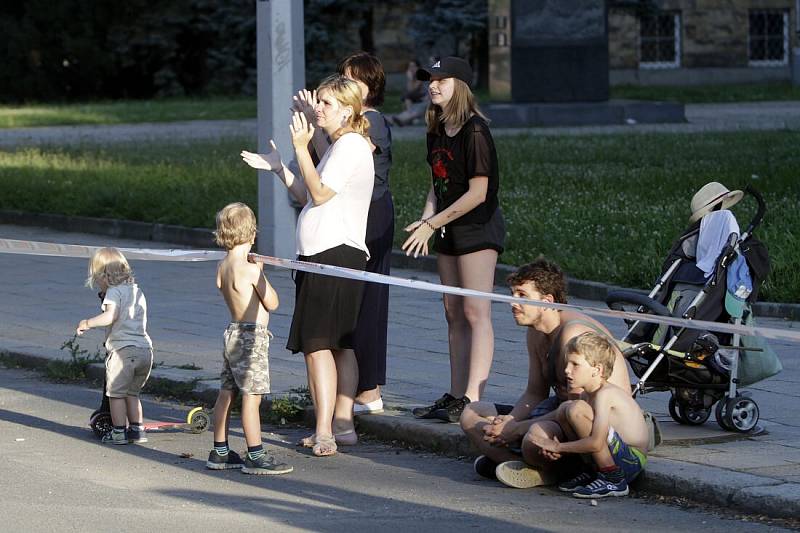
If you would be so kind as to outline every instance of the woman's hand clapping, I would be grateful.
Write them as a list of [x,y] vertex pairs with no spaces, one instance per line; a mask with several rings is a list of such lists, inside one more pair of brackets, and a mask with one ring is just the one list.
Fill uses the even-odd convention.
[[292,118],[292,122],[290,125],[290,130],[292,141],[296,151],[302,149],[306,149],[313,136],[314,131],[314,127],[306,118],[305,114],[299,112],[295,112]]
[[315,108],[318,101],[316,90],[311,91],[304,89],[298,91],[298,95],[293,96],[293,104],[291,110],[295,112],[299,112],[304,114],[308,123],[314,124],[315,112]]
[[253,153],[246,151],[242,151],[240,154],[244,162],[253,168],[272,171],[278,173],[283,169],[283,165],[280,154],[277,150],[274,141],[270,140],[270,144],[271,150],[263,154]]

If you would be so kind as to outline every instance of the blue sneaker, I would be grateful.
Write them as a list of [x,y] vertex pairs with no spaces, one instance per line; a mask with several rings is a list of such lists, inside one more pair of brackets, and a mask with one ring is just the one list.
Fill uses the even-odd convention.
[[602,498],[610,496],[625,496],[629,494],[629,488],[627,482],[624,477],[617,483],[611,481],[604,476],[602,472],[598,472],[595,480],[587,485],[576,488],[573,494],[574,497],[587,499],[592,498]]
[[575,477],[567,481],[562,482],[558,484],[559,491],[573,493],[578,489],[584,487],[592,482],[597,478],[593,472],[582,472]]

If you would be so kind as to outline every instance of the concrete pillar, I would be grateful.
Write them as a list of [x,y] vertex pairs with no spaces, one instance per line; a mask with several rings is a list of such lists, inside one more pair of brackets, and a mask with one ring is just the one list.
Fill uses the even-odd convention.
[[[269,145],[269,140],[273,138],[286,164],[294,157],[289,131],[291,96],[305,86],[303,2],[291,0],[258,0],[256,4],[257,20],[258,150],[263,153]],[[282,182],[272,172],[258,171],[258,253],[292,259],[296,253],[295,240],[296,212],[290,203],[288,192]]]

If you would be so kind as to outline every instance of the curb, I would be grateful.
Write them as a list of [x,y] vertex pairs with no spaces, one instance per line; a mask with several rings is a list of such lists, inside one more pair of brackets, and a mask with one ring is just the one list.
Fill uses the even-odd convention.
[[[0,224],[43,227],[69,232],[89,233],[129,239],[163,242],[202,248],[215,248],[212,230],[205,228],[191,228],[174,225],[67,215],[31,213],[13,210],[0,210]],[[600,282],[581,280],[568,277],[568,294],[573,297],[604,302],[609,291],[623,289],[622,287]],[[800,303],[756,302],[753,306],[756,316],[800,320]],[[437,272],[436,257],[432,256],[413,258],[407,256],[401,250],[393,249],[391,259],[391,267],[420,270],[428,272]],[[507,277],[517,269],[512,265],[498,264],[495,273],[495,284],[503,286]],[[647,294],[647,290],[633,289],[624,289]]]
[[[646,493],[685,498],[700,503],[711,503],[735,510],[737,513],[765,515],[771,518],[797,518],[800,514],[800,483],[788,483],[775,479],[665,458],[649,457],[647,469],[635,483],[635,488]],[[441,422],[415,419],[406,412],[389,408],[386,413],[377,415],[363,415],[356,418],[358,430],[389,444],[402,444],[410,447],[457,458],[474,457],[479,454],[471,445],[457,424],[446,424]],[[177,397],[187,402],[213,405],[219,389],[217,380],[191,378],[191,371],[169,368],[154,368],[145,390],[156,388],[160,390],[183,390]],[[40,369],[53,359],[44,355],[27,354],[13,351],[5,352],[7,358],[24,368]],[[87,368],[87,376],[102,380],[105,370],[103,363],[92,363]],[[313,411],[305,415],[304,424],[313,427]],[[264,410],[268,409],[272,399],[268,396],[262,404]],[[192,383],[192,389],[187,389],[187,383]]]

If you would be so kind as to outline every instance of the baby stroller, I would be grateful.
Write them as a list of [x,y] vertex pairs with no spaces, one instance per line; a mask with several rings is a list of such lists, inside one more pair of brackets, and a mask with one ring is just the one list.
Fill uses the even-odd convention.
[[[719,426],[728,431],[749,432],[758,426],[759,411],[756,401],[737,390],[776,374],[782,369],[776,355],[761,338],[717,333],[682,327],[666,326],[640,321],[626,321],[630,329],[622,340],[621,348],[633,371],[639,379],[633,394],[670,390],[669,413],[680,424],[699,425],[707,421],[715,404],[715,415]],[[744,193],[754,196],[759,208],[746,230],[740,235],[733,214],[723,204],[694,223],[674,242],[655,287],[647,295],[627,290],[610,291],[606,300],[611,309],[699,320],[751,325],[753,321],[751,305],[756,301],[759,286],[770,272],[767,248],[752,235],[767,212],[763,197],[749,185]],[[714,222],[724,219],[732,223],[735,232],[723,233],[729,226],[717,227],[720,254],[698,260],[699,243],[706,245],[710,238],[701,231],[713,232],[702,218],[713,216]]]

